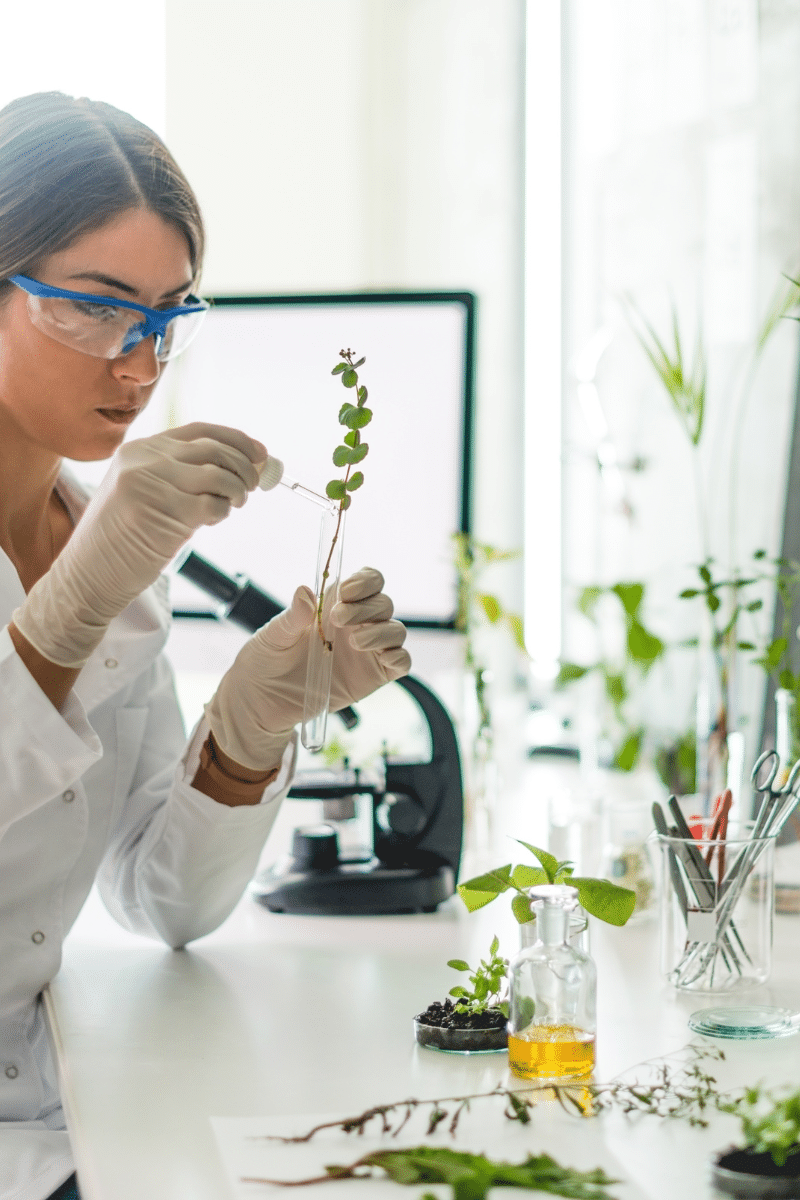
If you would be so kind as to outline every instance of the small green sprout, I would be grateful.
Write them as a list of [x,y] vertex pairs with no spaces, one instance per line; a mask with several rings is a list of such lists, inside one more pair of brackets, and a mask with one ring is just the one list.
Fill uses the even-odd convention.
[[448,960],[447,966],[461,972],[472,972],[469,976],[469,982],[473,985],[471,990],[459,985],[450,989],[449,994],[457,999],[454,1008],[456,1012],[474,1014],[481,1013],[490,1008],[498,1008],[508,1018],[509,1007],[507,999],[501,1000],[500,996],[507,974],[508,960],[499,955],[499,939],[495,936],[490,944],[489,961],[481,960],[479,967],[473,970],[466,961],[458,959]]

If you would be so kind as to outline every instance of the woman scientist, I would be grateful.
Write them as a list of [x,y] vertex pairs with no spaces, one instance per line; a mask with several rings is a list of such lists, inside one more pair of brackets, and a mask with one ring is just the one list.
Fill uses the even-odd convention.
[[[314,604],[310,589],[298,588],[290,608],[257,632],[238,653],[187,745],[169,668],[162,654],[169,623],[166,582],[160,573],[199,527],[221,521],[254,490],[267,448],[237,429],[198,423],[123,444],[124,434],[149,400],[165,363],[187,345],[204,313],[194,294],[202,263],[203,228],[195,196],[167,150],[152,131],[112,106],[48,92],[16,100],[0,111],[0,764],[0,1199],[31,1200],[76,1195],[70,1151],[42,1017],[40,991],[59,969],[62,941],[96,880],[108,909],[126,929],[180,946],[216,928],[232,911],[250,879],[291,777]],[[344,582],[329,620],[339,628],[331,705],[341,708],[407,672],[411,663],[379,571],[364,569]],[[89,462],[112,458],[102,484],[91,500],[62,466],[62,457]]]

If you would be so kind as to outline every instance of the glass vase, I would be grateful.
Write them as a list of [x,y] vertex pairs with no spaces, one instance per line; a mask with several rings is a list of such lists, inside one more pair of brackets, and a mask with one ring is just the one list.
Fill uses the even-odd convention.
[[321,749],[325,740],[335,648],[336,631],[326,619],[332,606],[337,600],[340,581],[344,536],[345,512],[333,503],[330,508],[323,510],[320,523],[320,532],[315,587],[316,613],[309,640],[303,719],[301,730],[301,744],[312,753]]

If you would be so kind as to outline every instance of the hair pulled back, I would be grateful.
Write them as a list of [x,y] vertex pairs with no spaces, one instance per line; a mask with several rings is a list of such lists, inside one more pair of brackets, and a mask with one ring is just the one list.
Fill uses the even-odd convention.
[[186,237],[195,283],[199,278],[204,248],[203,224],[198,202],[188,182],[163,142],[149,127],[110,104],[45,91],[17,99],[0,109],[0,304],[13,286],[6,281],[14,274],[33,274],[39,262],[124,212],[137,208],[146,208],[177,228]]

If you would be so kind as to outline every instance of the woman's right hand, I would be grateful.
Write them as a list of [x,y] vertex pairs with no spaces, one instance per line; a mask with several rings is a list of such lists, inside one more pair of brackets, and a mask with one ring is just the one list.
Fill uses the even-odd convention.
[[45,659],[64,667],[80,667],[87,661],[111,620],[148,587],[200,526],[217,524],[235,507],[241,507],[258,483],[258,465],[268,457],[265,447],[237,429],[197,422],[147,438],[124,443],[114,455],[107,473],[66,546],[47,573],[35,584],[23,605],[13,615],[14,625]]

